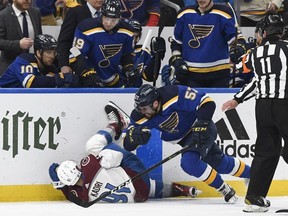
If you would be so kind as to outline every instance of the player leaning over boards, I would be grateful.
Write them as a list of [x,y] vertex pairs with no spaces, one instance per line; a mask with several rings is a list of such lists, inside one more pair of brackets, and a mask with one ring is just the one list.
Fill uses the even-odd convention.
[[178,144],[182,146],[193,144],[190,149],[182,154],[181,165],[183,171],[192,176],[196,177],[217,190],[223,195],[226,202],[234,203],[238,200],[233,188],[223,181],[220,174],[228,174],[242,178],[250,178],[250,167],[238,159],[227,155],[223,153],[215,142],[217,135],[217,130],[215,125],[212,120],[215,108],[215,103],[209,96],[204,93],[185,86],[175,85],[162,87],[158,89],[148,84],[145,84],[140,87],[135,96],[135,108],[131,114],[131,124],[127,130],[123,145],[125,149],[131,151],[136,149],[140,145],[148,144],[151,135],[150,129],[155,128],[161,132],[161,139],[165,141]]
[[57,42],[53,36],[46,34],[40,34],[35,37],[34,42],[34,53],[25,53],[21,54],[12,62],[4,73],[0,78],[0,87],[5,88],[44,88],[67,87],[78,87],[79,81],[79,77],[72,73],[59,73],[58,69],[54,63],[54,61],[57,55]]
[[[70,200],[71,192],[81,200],[90,202],[95,200],[106,192],[111,190],[124,182],[140,173],[143,173],[146,169],[144,165],[136,155],[121,148],[117,145],[113,143],[113,139],[117,140],[121,134],[122,130],[129,124],[129,118],[124,115],[121,111],[112,106],[108,105],[105,108],[109,122],[107,126],[99,131],[87,141],[86,146],[87,156],[81,160],[80,164],[72,160],[65,161],[60,164],[54,163],[49,167],[49,174],[53,184],[54,188],[61,190],[67,199]],[[117,191],[102,199],[100,201],[112,203],[145,202],[150,197],[158,196],[162,189],[162,182],[157,182],[149,178],[149,173],[148,173]],[[174,184],[169,189],[172,196],[190,196],[195,197],[200,191],[193,187],[182,187]]]

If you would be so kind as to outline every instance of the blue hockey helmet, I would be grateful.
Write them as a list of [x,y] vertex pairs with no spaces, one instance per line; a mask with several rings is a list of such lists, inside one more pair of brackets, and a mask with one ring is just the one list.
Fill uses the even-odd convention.
[[139,110],[140,107],[143,107],[148,105],[152,106],[153,102],[157,100],[159,100],[160,96],[157,88],[153,86],[148,84],[143,84],[136,93],[134,99],[135,103],[134,105],[136,110]]
[[121,16],[121,4],[119,0],[106,0],[106,1],[102,6],[102,15],[107,16],[105,17],[116,18],[120,18]]

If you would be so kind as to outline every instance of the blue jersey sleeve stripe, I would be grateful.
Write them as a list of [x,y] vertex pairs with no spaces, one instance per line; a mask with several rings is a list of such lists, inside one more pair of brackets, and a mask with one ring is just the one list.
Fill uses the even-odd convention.
[[182,16],[188,13],[195,13],[197,12],[193,9],[189,9],[185,10],[178,14],[177,19],[181,18]]
[[98,28],[89,29],[88,31],[84,31],[83,34],[86,35],[91,35],[97,33],[104,32],[104,29],[101,27],[96,27]]
[[214,8],[211,12],[211,14],[216,14],[221,16],[227,19],[231,19],[232,18],[231,15],[223,11],[215,9]]
[[167,109],[167,108],[173,104],[178,101],[179,96],[178,95],[172,98],[164,104],[163,104],[162,108],[163,106],[163,111]]

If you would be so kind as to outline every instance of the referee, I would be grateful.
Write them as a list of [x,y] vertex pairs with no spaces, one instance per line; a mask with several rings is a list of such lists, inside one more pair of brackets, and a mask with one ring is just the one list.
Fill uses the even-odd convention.
[[251,176],[250,181],[245,199],[245,203],[244,212],[266,212],[271,203],[265,198],[267,194],[275,172],[281,153],[281,138],[288,144],[288,83],[287,79],[288,47],[288,41],[281,40],[284,24],[281,15],[268,15],[259,21],[260,33],[263,38],[262,43],[248,54],[245,66],[254,72],[254,77],[251,82],[242,88],[239,92],[234,95],[234,99],[225,102],[222,107],[223,111],[230,109],[236,108],[238,104],[243,102],[256,95],[256,104],[255,111],[256,119],[257,137],[255,145],[255,156],[252,162],[251,169]]

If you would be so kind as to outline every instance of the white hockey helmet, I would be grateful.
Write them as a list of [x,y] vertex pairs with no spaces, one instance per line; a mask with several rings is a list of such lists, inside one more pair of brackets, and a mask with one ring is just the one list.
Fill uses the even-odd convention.
[[81,176],[81,172],[78,165],[75,161],[69,160],[62,162],[58,168],[57,169],[57,174],[60,181],[64,184],[68,186],[70,186],[75,185]]

